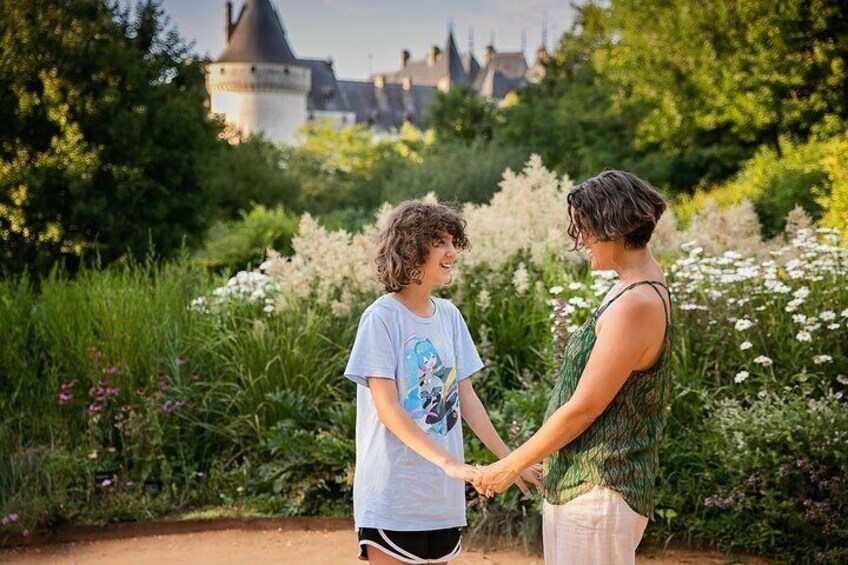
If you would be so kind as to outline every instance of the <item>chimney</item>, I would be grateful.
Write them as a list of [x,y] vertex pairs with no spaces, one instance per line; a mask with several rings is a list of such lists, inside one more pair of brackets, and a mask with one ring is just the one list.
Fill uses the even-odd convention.
[[496,52],[495,48],[492,44],[486,45],[484,56],[484,60],[483,62],[484,66],[490,63],[494,59]]
[[411,53],[407,48],[401,51],[400,61],[401,69],[405,69],[406,68],[411,57]]
[[436,45],[433,45],[430,49],[428,53],[428,66],[434,66],[441,53],[441,49]]
[[226,43],[228,44],[233,31],[233,27],[234,27],[232,19],[233,11],[233,5],[232,0],[227,0],[225,7],[225,35]]

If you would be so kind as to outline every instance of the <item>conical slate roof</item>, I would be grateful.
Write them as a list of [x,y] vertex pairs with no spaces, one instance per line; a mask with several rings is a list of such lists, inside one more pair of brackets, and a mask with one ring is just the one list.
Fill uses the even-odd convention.
[[264,63],[297,65],[298,61],[286,40],[285,33],[277,13],[269,0],[246,0],[240,12],[227,45],[220,57],[215,61],[219,63]]
[[445,55],[447,58],[447,74],[451,83],[458,82],[467,82],[467,75],[453,35],[453,30],[450,29],[445,49]]

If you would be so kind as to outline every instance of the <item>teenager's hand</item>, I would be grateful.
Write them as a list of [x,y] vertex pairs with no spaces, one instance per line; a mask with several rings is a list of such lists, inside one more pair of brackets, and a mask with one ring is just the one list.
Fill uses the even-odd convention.
[[460,479],[473,484],[478,474],[478,470],[473,466],[455,461],[450,461],[443,468],[448,477]]
[[530,466],[525,469],[520,473],[520,477],[525,481],[540,487],[543,474],[543,468],[541,464],[536,464]]

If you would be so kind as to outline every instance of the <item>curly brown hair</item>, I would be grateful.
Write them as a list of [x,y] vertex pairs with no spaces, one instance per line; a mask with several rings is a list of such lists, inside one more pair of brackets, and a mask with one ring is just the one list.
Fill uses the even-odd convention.
[[650,240],[654,229],[667,206],[666,200],[660,192],[649,183],[630,173],[612,170],[603,172],[574,187],[567,196],[571,221],[568,231],[573,240],[573,250],[579,249],[587,236],[595,237],[599,241],[611,241],[623,238],[626,250],[644,248]]
[[422,273],[421,268],[425,261],[428,251],[428,247],[442,240],[445,234],[450,234],[453,238],[453,243],[457,250],[465,250],[470,248],[470,242],[465,232],[466,222],[457,211],[445,205],[425,203],[417,200],[401,202],[391,213],[378,238],[376,253],[376,265],[379,278],[387,292],[397,292],[414,283],[421,284]]

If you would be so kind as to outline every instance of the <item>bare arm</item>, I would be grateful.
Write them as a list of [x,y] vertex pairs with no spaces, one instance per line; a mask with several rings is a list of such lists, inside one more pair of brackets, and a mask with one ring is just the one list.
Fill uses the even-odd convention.
[[[473,388],[471,379],[465,379],[459,382],[459,392],[462,417],[475,434],[496,457],[503,459],[511,452],[495,428],[485,408]],[[523,482],[525,480],[537,485],[540,483],[534,469],[521,469],[519,473],[521,478],[515,481],[516,485],[527,497],[531,492]]]
[[471,466],[463,464],[455,458],[446,450],[434,442],[419,426],[414,423],[407,412],[400,407],[395,381],[390,379],[370,377],[368,381],[379,419],[397,438],[422,457],[445,471],[449,476],[467,481],[472,481],[478,472]]
[[520,469],[557,451],[583,433],[606,409],[632,372],[639,366],[650,346],[658,339],[657,328],[664,332],[664,311],[658,310],[655,303],[635,295],[621,298],[616,309],[611,311],[597,331],[597,340],[572,398],[557,410],[529,440],[504,459],[484,469],[478,479],[478,488],[500,492],[509,486]]
[[475,434],[492,453],[501,460],[511,452],[493,425],[482,403],[474,390],[470,379],[464,379],[458,383],[461,411],[463,419]]

